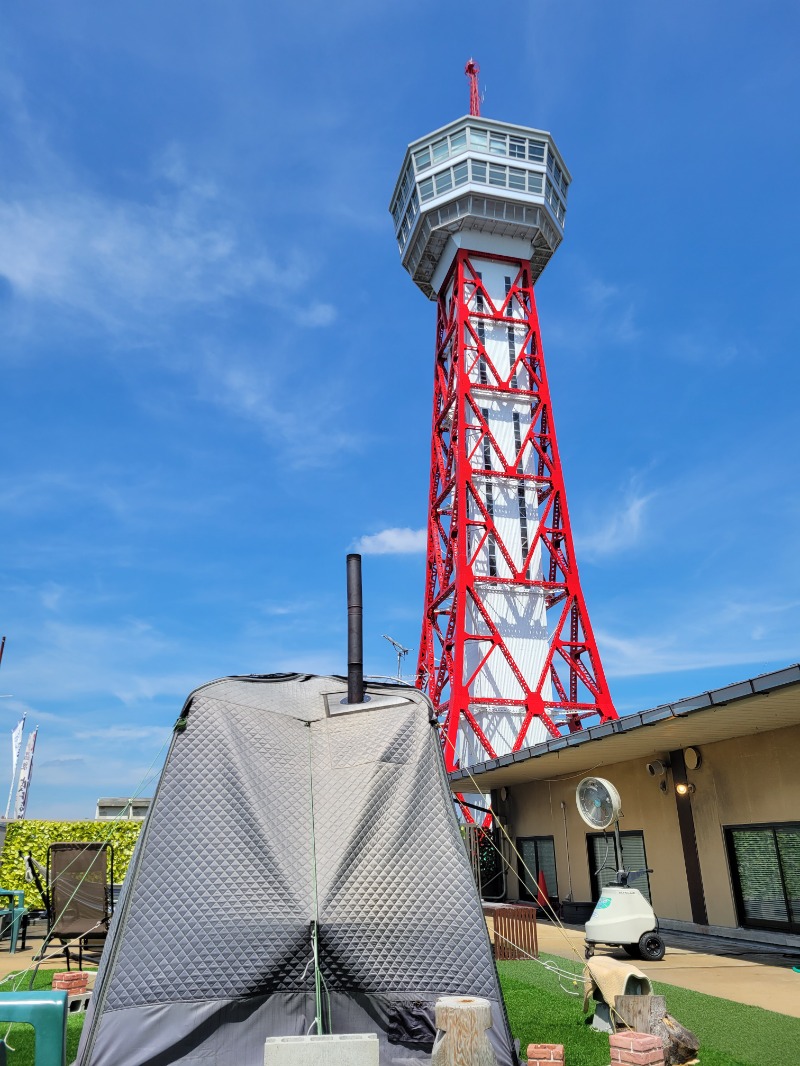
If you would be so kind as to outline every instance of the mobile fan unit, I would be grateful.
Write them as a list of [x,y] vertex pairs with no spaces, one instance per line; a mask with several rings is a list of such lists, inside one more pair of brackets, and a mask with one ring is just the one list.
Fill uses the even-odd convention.
[[613,883],[605,886],[590,918],[585,925],[585,955],[588,960],[594,953],[595,946],[599,943],[622,947],[630,957],[639,957],[647,961],[660,961],[665,955],[665,945],[658,932],[658,923],[652,907],[637,888],[628,886],[629,880],[652,871],[626,871],[623,864],[619,825],[621,813],[621,799],[613,783],[601,778],[587,777],[580,782],[576,791],[576,803],[581,817],[592,829],[604,831],[613,824],[616,853],[620,864]]

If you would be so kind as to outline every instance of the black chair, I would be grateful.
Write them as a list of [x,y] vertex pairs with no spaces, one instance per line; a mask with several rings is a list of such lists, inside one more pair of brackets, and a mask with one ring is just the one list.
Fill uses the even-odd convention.
[[57,939],[62,944],[68,971],[70,967],[70,952],[74,942],[78,942],[78,967],[82,970],[84,952],[92,952],[93,960],[101,950],[107,934],[114,907],[113,893],[109,890],[113,882],[113,848],[110,844],[98,842],[58,842],[48,848],[45,889],[39,878],[35,878],[46,905],[48,923],[47,942]]

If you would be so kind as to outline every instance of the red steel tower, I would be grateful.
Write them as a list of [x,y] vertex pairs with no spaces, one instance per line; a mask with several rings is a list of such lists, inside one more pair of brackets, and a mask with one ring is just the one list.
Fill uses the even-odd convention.
[[479,117],[471,62],[471,114],[409,145],[391,203],[402,261],[417,285],[437,306],[425,607],[418,665],[418,684],[428,692],[440,716],[446,765],[450,771],[582,728],[585,721],[604,722],[617,718],[588,616],[577,569],[533,287],[562,238],[570,175],[549,133]]

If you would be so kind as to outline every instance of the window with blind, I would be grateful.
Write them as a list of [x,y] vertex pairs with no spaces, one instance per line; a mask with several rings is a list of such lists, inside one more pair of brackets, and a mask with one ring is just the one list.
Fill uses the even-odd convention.
[[621,866],[631,875],[640,871],[641,875],[630,878],[629,887],[637,888],[647,900],[651,902],[650,888],[643,832],[639,831],[621,831],[620,836],[622,853],[621,857],[617,854],[614,833],[587,834],[588,857],[592,889],[593,901],[598,900],[604,887],[615,882],[617,869]]
[[726,827],[725,832],[736,905],[738,922],[741,926],[800,932],[800,822]]
[[538,836],[536,837],[518,837],[516,843],[518,854],[518,869],[520,892],[520,897],[525,900],[536,901],[537,895],[539,872],[543,872],[548,898],[552,901],[558,900],[558,891],[555,856],[554,836]]

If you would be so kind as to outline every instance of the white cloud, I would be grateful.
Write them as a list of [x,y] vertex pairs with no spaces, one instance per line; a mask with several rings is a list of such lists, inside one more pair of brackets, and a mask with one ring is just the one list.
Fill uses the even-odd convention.
[[666,619],[660,612],[660,623],[649,632],[640,632],[633,636],[616,634],[598,629],[596,635],[606,673],[613,677],[632,677],[673,673],[730,666],[765,668],[772,664],[796,661],[798,641],[800,637],[800,604],[796,601],[759,603],[721,597],[718,608],[710,607],[708,603],[682,602],[680,612]]
[[[171,308],[212,305],[237,296],[251,296],[277,309],[293,308],[287,297],[301,291],[312,275],[311,263],[295,251],[279,260],[260,247],[252,247],[217,201],[211,188],[175,187],[166,195],[141,203],[77,192],[0,201],[0,270],[17,294],[31,301],[44,301],[86,316],[109,329],[131,329],[156,320]],[[327,327],[335,319],[335,309],[329,303],[315,303],[304,309],[304,324]]]
[[78,740],[101,740],[105,743],[129,743],[133,741],[154,740],[162,742],[169,736],[170,729],[156,726],[140,726],[120,724],[91,730],[77,730],[73,736]]
[[24,683],[29,698],[39,701],[102,695],[125,704],[162,697],[183,697],[197,682],[197,676],[187,672],[165,670],[175,649],[172,642],[146,622],[135,619],[124,620],[115,625],[101,624],[91,625],[73,624],[47,619],[41,623],[37,643],[13,659],[4,670],[17,686]]
[[596,523],[588,522],[589,532],[575,537],[576,552],[580,558],[607,556],[627,550],[639,543],[643,535],[645,526],[645,509],[656,493],[632,495],[622,507],[614,508],[612,514],[603,521]]
[[352,451],[360,441],[359,433],[340,427],[347,422],[342,413],[342,402],[335,385],[330,385],[323,393],[311,385],[304,386],[301,395],[291,393],[291,388],[276,381],[272,368],[278,361],[273,350],[271,359],[252,358],[208,351],[199,369],[198,388],[203,399],[225,409],[235,416],[246,419],[267,433],[271,439],[278,438],[285,445],[288,462],[294,467],[325,467],[337,461],[344,452]]
[[[333,303],[297,298],[306,292],[319,266],[308,252],[283,241],[281,253],[276,255],[242,215],[238,204],[224,196],[214,179],[186,157],[180,145],[168,145],[139,179],[136,196],[96,190],[53,149],[49,135],[28,112],[24,86],[14,78],[0,73],[0,99],[11,121],[12,155],[18,165],[16,179],[8,175],[0,202],[0,275],[11,286],[20,305],[46,303],[79,320],[139,340],[155,329],[163,332],[169,313],[202,307],[215,308],[234,297],[246,297],[270,308],[284,319],[311,327],[328,327],[337,317]],[[21,317],[26,326],[42,320]]]
[[632,296],[619,286],[607,283],[599,277],[591,275],[586,266],[572,258],[567,265],[571,265],[574,281],[570,288],[571,296],[567,314],[552,316],[544,339],[546,351],[549,346],[561,352],[568,351],[584,354],[596,351],[600,345],[629,345],[641,339],[641,331],[636,321],[636,307]]
[[65,589],[62,585],[52,582],[48,582],[42,589],[40,593],[40,597],[43,607],[48,611],[55,612],[59,609]]
[[361,537],[354,546],[354,550],[366,554],[404,554],[421,553],[425,551],[427,542],[425,529],[414,530],[405,528],[389,528],[372,535],[366,535]]
[[741,347],[731,340],[724,337],[716,327],[700,323],[692,333],[684,332],[669,338],[665,349],[668,355],[688,363],[705,367],[725,367],[736,361],[741,356]]

